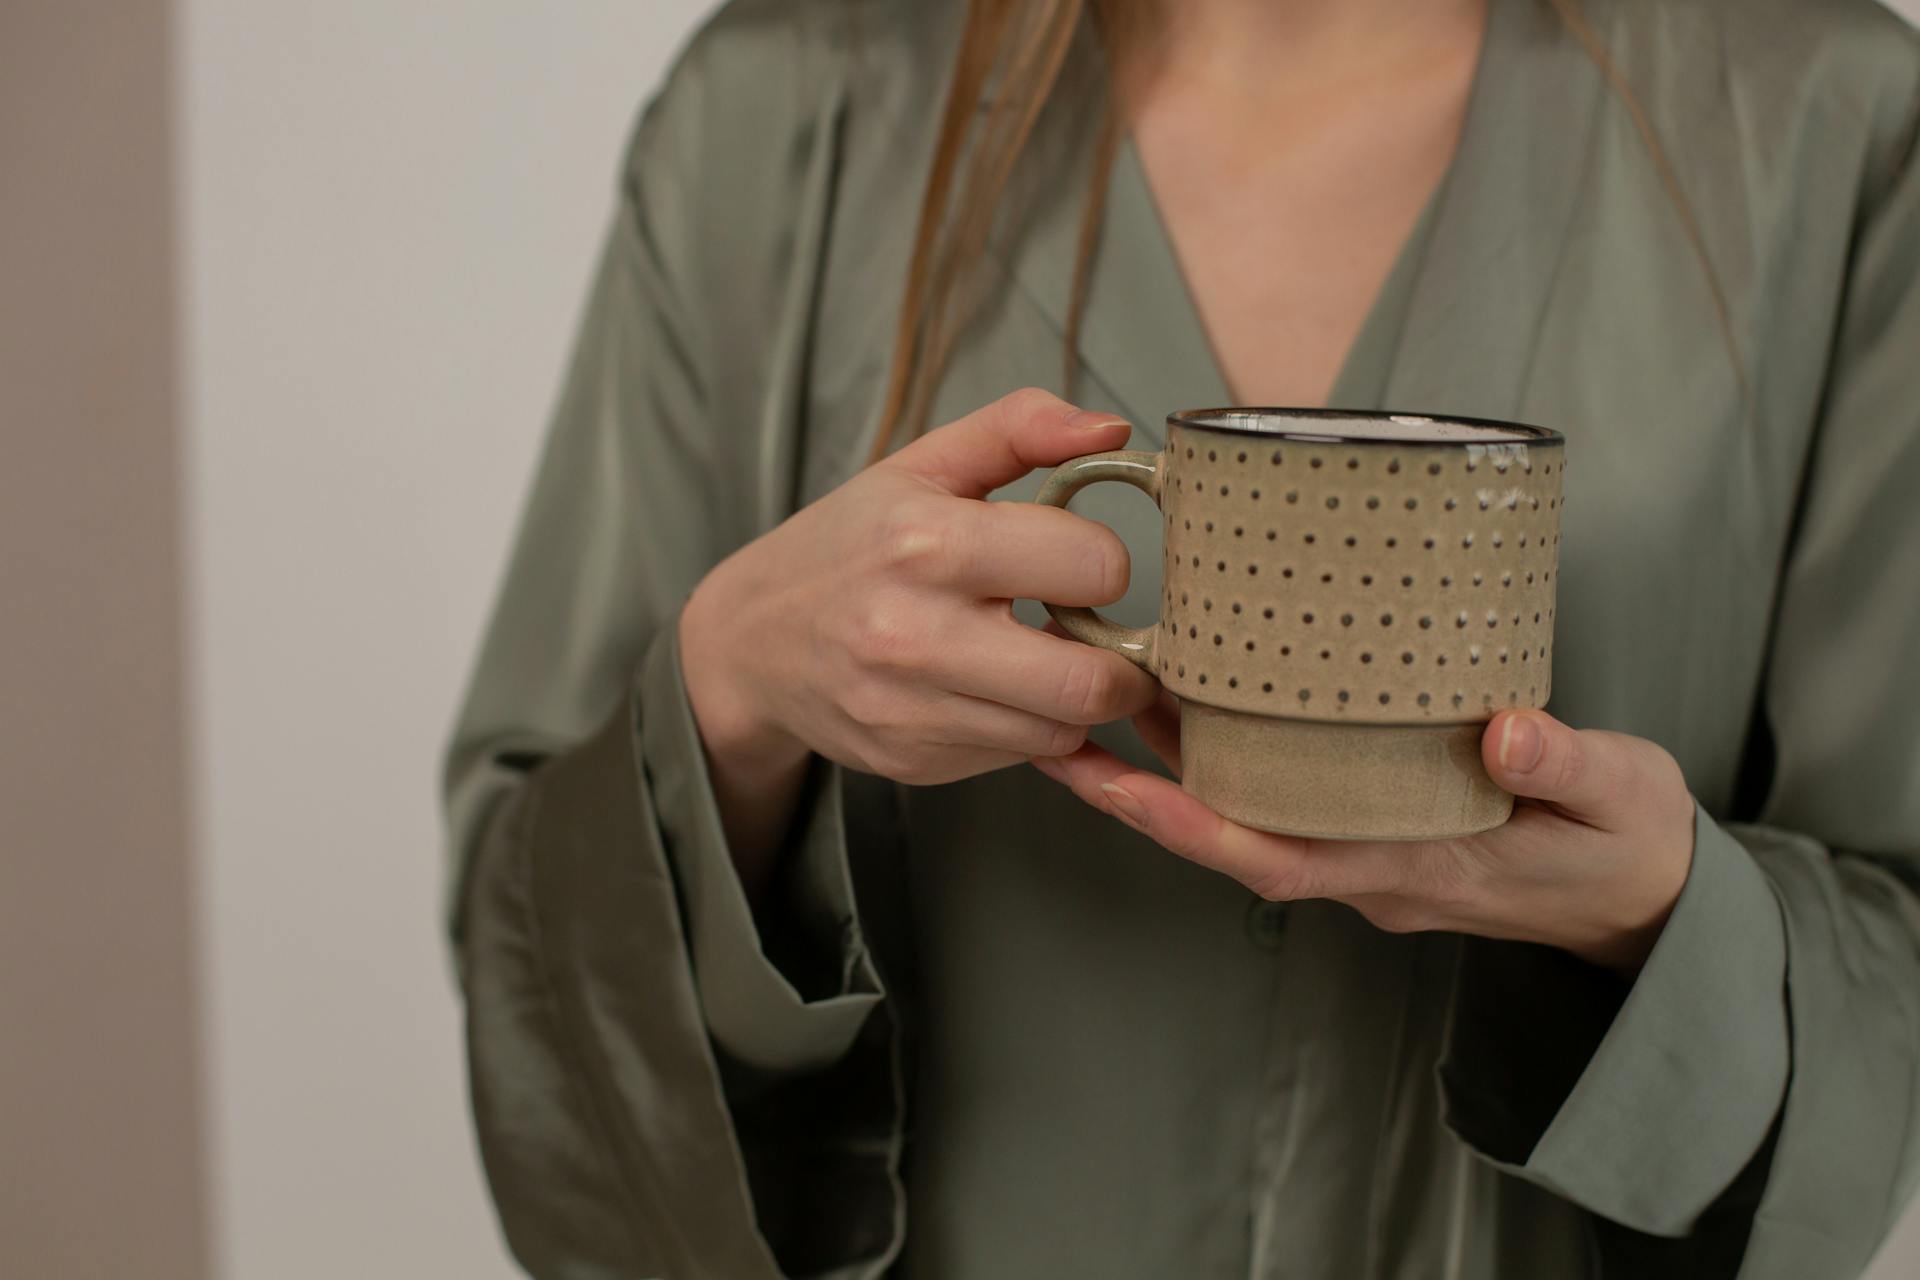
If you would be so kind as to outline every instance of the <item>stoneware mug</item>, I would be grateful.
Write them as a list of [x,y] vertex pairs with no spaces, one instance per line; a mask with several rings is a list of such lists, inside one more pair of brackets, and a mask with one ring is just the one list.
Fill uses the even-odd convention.
[[1076,458],[1053,470],[1035,500],[1061,507],[1090,482],[1117,479],[1147,492],[1163,512],[1165,574],[1159,620],[1149,628],[1125,628],[1085,608],[1045,606],[1070,636],[1127,656],[1154,676],[1180,700],[1182,781],[1185,789],[1228,819],[1266,831],[1344,839],[1438,839],[1484,831],[1508,819],[1513,798],[1491,782],[1478,750],[1485,723],[1500,707],[1542,707],[1548,700],[1565,449],[1560,433],[1533,426],[1465,418],[1309,409],[1223,408],[1173,412],[1161,452],[1117,451]]

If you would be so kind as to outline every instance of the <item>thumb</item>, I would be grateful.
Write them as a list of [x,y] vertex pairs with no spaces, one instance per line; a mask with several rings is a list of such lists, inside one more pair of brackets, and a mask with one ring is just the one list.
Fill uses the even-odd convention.
[[1630,822],[1639,801],[1649,796],[1662,783],[1644,749],[1650,745],[1625,735],[1595,730],[1577,731],[1541,710],[1502,711],[1490,722],[1482,740],[1482,759],[1496,784],[1516,795],[1546,802],[1596,826],[1615,828]]
[[961,497],[980,498],[1039,467],[1056,465],[1075,457],[1122,447],[1132,428],[1117,415],[1078,408],[1041,389],[1027,388],[1010,394],[954,422],[934,430],[890,456],[882,465],[904,470]]

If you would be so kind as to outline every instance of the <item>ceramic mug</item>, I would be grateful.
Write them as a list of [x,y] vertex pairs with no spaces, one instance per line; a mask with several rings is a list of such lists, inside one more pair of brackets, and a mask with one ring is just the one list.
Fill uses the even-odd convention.
[[1045,606],[1068,634],[1139,663],[1180,699],[1182,784],[1202,802],[1233,821],[1264,830],[1324,838],[1433,840],[1483,831],[1507,820],[1513,798],[1491,782],[1478,749],[1485,722],[1501,707],[1541,707],[1548,701],[1565,450],[1561,434],[1543,428],[1488,420],[1332,410],[1225,408],[1173,412],[1161,452],[1114,451],[1073,459],[1054,470],[1034,500],[1061,507],[1090,482],[1119,480],[1146,491],[1163,511],[1165,573],[1160,617],[1150,628],[1125,628],[1085,608]]

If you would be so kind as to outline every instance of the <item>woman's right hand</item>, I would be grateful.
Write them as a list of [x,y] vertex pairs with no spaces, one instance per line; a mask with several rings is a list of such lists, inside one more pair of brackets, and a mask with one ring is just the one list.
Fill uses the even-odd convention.
[[1077,409],[1042,390],[1013,393],[916,441],[855,476],[716,566],[689,597],[679,623],[683,676],[726,812],[728,795],[765,802],[798,776],[810,751],[863,771],[918,785],[951,781],[1036,757],[1066,756],[1080,746],[1089,726],[1130,716],[1153,702],[1158,686],[1146,672],[1116,654],[1026,626],[1011,615],[1013,597],[1091,607],[1124,595],[1131,565],[1124,545],[1109,528],[1056,507],[984,500],[989,493],[1037,468],[1124,445],[1130,427],[1114,415]]

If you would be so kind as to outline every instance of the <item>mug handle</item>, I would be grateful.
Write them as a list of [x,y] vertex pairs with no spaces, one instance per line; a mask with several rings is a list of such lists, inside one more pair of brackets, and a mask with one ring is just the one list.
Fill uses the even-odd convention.
[[[1034,498],[1034,502],[1065,508],[1072,497],[1085,486],[1100,481],[1121,481],[1142,490],[1159,506],[1161,495],[1161,454],[1134,450],[1120,450],[1087,455],[1067,461],[1053,470]],[[1158,624],[1140,628],[1123,627],[1086,607],[1070,607],[1041,602],[1068,635],[1087,644],[1116,652],[1152,674],[1154,643]]]

